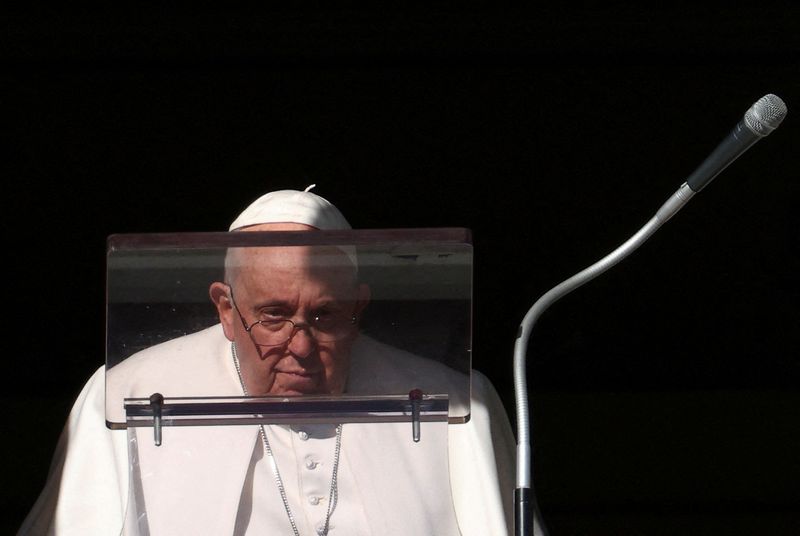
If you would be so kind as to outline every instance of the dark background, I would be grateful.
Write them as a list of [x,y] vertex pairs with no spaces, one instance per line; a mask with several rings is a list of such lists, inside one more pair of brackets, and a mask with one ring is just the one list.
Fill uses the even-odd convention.
[[463,226],[473,230],[475,246],[474,366],[490,377],[513,414],[511,360],[516,327],[537,296],[610,251],[645,223],[760,96],[772,92],[784,98],[791,111],[781,128],[741,157],[629,260],[555,305],[538,325],[529,351],[537,495],[553,535],[796,534],[800,525],[800,337],[798,328],[797,107],[800,102],[800,7],[787,2],[747,7],[624,8],[620,6],[510,10],[428,8],[424,11],[342,10],[147,9],[71,12],[25,10],[3,17],[2,64],[6,258],[6,371],[3,398],[7,419],[1,532],[14,532],[44,483],[50,456],[72,401],[89,375],[103,362],[105,238],[112,233],[224,230],[241,209],[265,191],[318,184],[315,192],[337,204],[355,228]]

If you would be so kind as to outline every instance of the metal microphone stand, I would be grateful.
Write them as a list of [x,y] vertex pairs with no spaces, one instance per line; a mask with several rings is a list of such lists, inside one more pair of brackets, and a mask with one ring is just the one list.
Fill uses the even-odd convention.
[[[662,206],[653,218],[628,240],[608,255],[590,266],[554,287],[539,298],[526,314],[520,326],[514,349],[514,379],[517,421],[517,473],[515,494],[515,536],[540,535],[547,536],[547,530],[538,512],[531,482],[532,469],[528,396],[526,373],[526,351],[529,339],[535,323],[544,312],[559,299],[600,275],[624,259],[639,247],[686,204],[695,193],[685,182]],[[539,530],[534,532],[534,517]]]

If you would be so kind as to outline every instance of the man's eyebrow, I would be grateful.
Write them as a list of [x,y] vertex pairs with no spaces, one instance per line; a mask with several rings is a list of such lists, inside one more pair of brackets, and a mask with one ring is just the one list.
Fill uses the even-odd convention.
[[274,299],[266,299],[262,301],[252,305],[254,310],[259,310],[264,308],[277,307],[289,309],[293,307],[292,303],[286,300]]

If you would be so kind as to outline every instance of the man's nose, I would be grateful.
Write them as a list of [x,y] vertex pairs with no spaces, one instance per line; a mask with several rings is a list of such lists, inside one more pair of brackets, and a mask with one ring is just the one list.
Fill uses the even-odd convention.
[[304,358],[309,356],[313,352],[316,341],[310,333],[308,325],[296,325],[289,341],[288,348],[292,354],[300,358]]

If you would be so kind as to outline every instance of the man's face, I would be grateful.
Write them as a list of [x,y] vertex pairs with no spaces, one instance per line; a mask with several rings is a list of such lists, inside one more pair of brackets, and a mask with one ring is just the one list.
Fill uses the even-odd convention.
[[[368,300],[366,287],[356,285],[354,269],[342,252],[333,248],[296,246],[284,247],[238,249],[233,256],[234,266],[229,271],[229,286],[222,283],[213,283],[210,292],[215,303],[227,338],[235,343],[243,378],[249,394],[264,395],[341,394],[344,389],[349,368],[351,346],[357,335],[357,326],[349,324],[344,336],[334,341],[319,341],[306,329],[296,329],[288,342],[274,346],[258,345],[247,331],[242,321],[249,326],[258,321],[286,318],[300,325],[309,325],[318,314],[337,314],[349,318],[359,315]],[[265,225],[256,230],[276,230]]]

